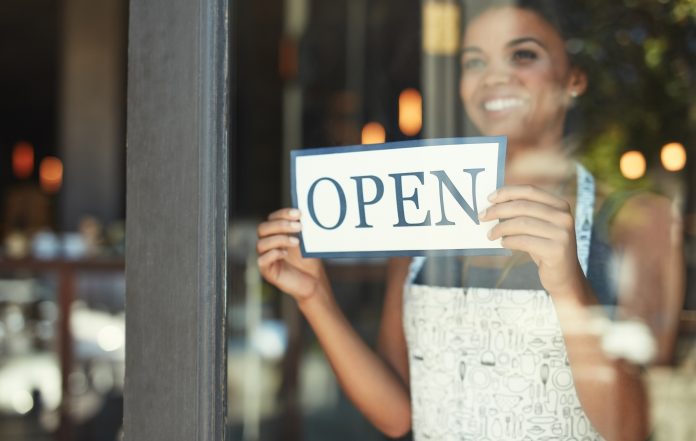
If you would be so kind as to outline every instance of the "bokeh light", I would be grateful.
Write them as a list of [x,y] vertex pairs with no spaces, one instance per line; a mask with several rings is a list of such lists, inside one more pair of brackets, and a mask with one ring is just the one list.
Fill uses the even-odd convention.
[[669,171],[678,171],[684,169],[686,162],[686,151],[683,145],[676,142],[672,142],[663,146],[661,150],[661,161],[664,168]]
[[29,142],[19,142],[14,146],[12,154],[12,168],[14,176],[19,179],[25,179],[30,177],[34,170],[34,148]]
[[62,185],[63,175],[63,165],[60,159],[53,157],[46,157],[41,162],[39,172],[41,189],[47,193],[55,193],[59,191]]
[[371,144],[384,143],[386,139],[386,133],[384,127],[380,123],[374,122],[369,122],[362,128],[361,144]]
[[414,136],[418,134],[422,127],[422,97],[419,91],[412,88],[404,89],[399,96],[399,116],[398,114],[399,126],[401,132],[408,136]]
[[106,325],[98,332],[97,339],[98,346],[107,352],[112,352],[122,347],[124,343],[124,330],[114,325]]
[[646,169],[646,161],[644,156],[641,152],[633,150],[635,151],[628,151],[623,154],[620,159],[620,171],[625,178],[633,180],[638,179],[644,176]]
[[34,401],[31,395],[28,391],[24,390],[16,390],[12,395],[11,400],[12,406],[16,412],[23,415],[28,413],[34,406]]

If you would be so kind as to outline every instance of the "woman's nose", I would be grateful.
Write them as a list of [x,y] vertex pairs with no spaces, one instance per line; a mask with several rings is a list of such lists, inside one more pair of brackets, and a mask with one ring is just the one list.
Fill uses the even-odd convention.
[[487,86],[491,86],[502,85],[510,83],[512,79],[512,74],[509,69],[503,68],[505,67],[490,66],[484,77],[484,84]]

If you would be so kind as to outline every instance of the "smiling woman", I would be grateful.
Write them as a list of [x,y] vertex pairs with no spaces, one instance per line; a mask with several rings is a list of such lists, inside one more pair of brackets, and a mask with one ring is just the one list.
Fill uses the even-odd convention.
[[667,199],[650,193],[616,194],[597,184],[593,176],[569,155],[566,121],[569,110],[586,91],[591,80],[569,53],[568,29],[562,24],[568,1],[472,1],[464,7],[467,17],[462,35],[460,97],[467,116],[480,135],[507,136],[506,185],[488,197],[492,205],[478,216],[481,222],[495,222],[488,235],[512,252],[507,256],[421,256],[390,261],[377,355],[357,335],[338,308],[321,260],[302,258],[294,235],[309,223],[298,210],[280,209],[259,225],[257,247],[259,268],[265,279],[294,298],[315,332],[348,398],[382,431],[395,437],[412,430],[415,439],[521,439],[527,436],[573,439],[643,440],[649,433],[646,396],[638,364],[649,359],[607,352],[596,330],[613,319],[638,318],[646,322],[633,337],[651,344],[650,330],[657,342],[658,361],[664,361],[673,349],[683,269],[680,259],[679,224]]
[[487,9],[471,21],[464,34],[462,48],[462,71],[460,92],[467,114],[482,134],[506,134],[509,142],[509,154],[513,157],[523,149],[557,148],[563,135],[566,112],[573,99],[582,94],[587,86],[587,78],[584,72],[571,64],[565,50],[565,43],[558,31],[540,15],[530,9],[521,9],[509,6]]

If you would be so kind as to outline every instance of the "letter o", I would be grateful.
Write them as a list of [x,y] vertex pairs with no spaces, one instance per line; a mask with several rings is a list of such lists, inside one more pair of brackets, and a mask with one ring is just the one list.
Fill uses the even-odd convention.
[[[339,183],[333,179],[326,176],[315,181],[311,186],[308,193],[308,211],[313,221],[320,227],[326,230],[332,230],[337,228],[342,224],[345,219],[346,213],[346,197]],[[340,212],[338,220],[334,226],[328,227],[321,224],[317,218],[314,207],[314,192],[318,184],[325,180],[330,182],[336,187],[340,205]]]

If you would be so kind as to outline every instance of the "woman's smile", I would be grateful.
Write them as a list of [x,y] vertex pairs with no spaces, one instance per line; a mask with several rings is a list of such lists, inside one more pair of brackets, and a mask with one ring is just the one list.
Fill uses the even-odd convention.
[[525,101],[519,98],[515,97],[500,97],[496,98],[486,99],[482,104],[483,109],[488,112],[495,114],[500,114],[513,109],[517,109],[522,107],[525,105]]
[[508,146],[510,154],[521,149],[533,148],[558,147],[562,140],[565,116],[572,97],[585,90],[585,76],[571,66],[565,50],[565,43],[553,26],[532,11],[511,7],[500,7],[488,10],[474,19],[467,28],[462,41],[460,94],[468,116],[482,135],[504,135],[508,137]]

